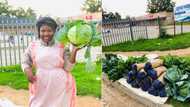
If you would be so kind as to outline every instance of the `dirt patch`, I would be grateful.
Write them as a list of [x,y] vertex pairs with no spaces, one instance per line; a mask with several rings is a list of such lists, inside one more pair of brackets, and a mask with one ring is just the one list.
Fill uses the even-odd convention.
[[152,54],[158,54],[160,56],[164,56],[170,54],[170,55],[185,56],[190,56],[190,48],[188,48],[184,49],[173,50],[165,51],[141,51],[127,52],[108,52],[111,53],[121,54],[127,56],[141,56],[142,55],[151,53]]
[[104,103],[103,102],[104,107],[146,107],[146,106],[132,98],[126,94],[112,86],[110,82],[108,81],[103,80],[102,83],[102,99]]
[[[138,100],[135,99],[129,95],[124,92],[124,90],[122,90],[118,87],[116,86],[118,85],[112,85],[115,83],[110,82],[107,78],[107,77],[103,75],[102,78],[103,76],[102,87],[102,101],[104,102],[103,104],[104,106],[102,107],[148,107],[148,105],[145,105],[144,101],[143,103]],[[158,107],[173,107],[172,105],[166,104],[160,105],[156,105],[152,103],[153,104],[152,106],[150,102],[149,105],[151,107],[155,106]],[[148,102],[145,103],[148,104]]]
[[[11,88],[7,86],[0,86],[0,98],[6,98],[13,102],[14,104],[26,107],[28,107],[28,102],[29,94],[27,90],[16,90]],[[88,96],[77,96],[76,107],[101,107],[101,103],[102,104],[100,100],[100,99],[94,97]]]

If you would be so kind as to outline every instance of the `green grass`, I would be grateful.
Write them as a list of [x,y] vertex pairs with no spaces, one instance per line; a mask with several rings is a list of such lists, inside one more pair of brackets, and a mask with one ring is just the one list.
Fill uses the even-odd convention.
[[147,40],[130,41],[123,43],[117,44],[110,46],[103,46],[102,49],[103,52],[108,52],[121,51],[125,52],[126,51],[159,51],[172,50],[185,48],[190,47],[190,33],[183,33],[185,34],[180,34],[173,37],[171,37],[160,39],[162,38]]
[[[84,64],[79,65],[74,68],[72,73],[75,78],[77,86],[77,94],[80,95],[90,95],[95,96],[100,98],[101,97],[101,63],[97,63],[96,72],[88,72],[84,71],[85,69],[85,68]],[[100,80],[96,80],[96,78],[99,78]]]
[[[173,23],[169,24],[165,24],[164,22],[164,26],[174,26],[174,24]],[[176,22],[175,24],[176,26],[180,26],[181,24],[181,22]],[[190,22],[183,22],[183,25],[190,25]]]
[[[190,22],[183,22],[183,25],[190,25]],[[176,25],[181,25],[181,22],[176,22]]]
[[[79,95],[83,96],[88,95],[98,97],[100,98],[101,96],[101,80],[96,80],[97,76],[99,78],[101,78],[101,64],[100,62],[96,64],[96,71],[92,72],[88,72],[84,71],[85,69],[85,64],[81,63],[76,64],[76,65],[73,70],[72,73],[75,78],[77,86],[77,95]],[[22,71],[18,70],[19,71],[14,72],[0,72],[0,85],[7,85],[15,89],[28,89],[28,82],[26,77]],[[14,68],[14,66],[9,66],[8,69],[10,69]],[[0,67],[0,70],[2,71],[2,67]],[[20,68],[19,66],[16,67]],[[5,68],[4,66],[3,68]]]
[[172,107],[190,107],[190,106],[189,102],[181,102],[176,100],[172,98],[169,98],[166,103],[172,105]]
[[23,72],[1,72],[0,75],[0,85],[7,85],[13,88],[18,89],[27,89],[28,87],[28,82]]

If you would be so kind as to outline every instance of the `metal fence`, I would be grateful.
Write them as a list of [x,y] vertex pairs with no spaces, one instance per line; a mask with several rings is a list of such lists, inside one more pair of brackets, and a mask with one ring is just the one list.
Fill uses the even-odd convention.
[[6,17],[0,17],[0,65],[3,66],[19,64],[21,63],[21,58],[25,49],[29,44],[32,40],[36,39],[37,35],[35,24],[35,20],[29,19],[22,19]]
[[[20,18],[12,18],[8,17],[0,16],[0,66],[6,66],[19,64],[21,63],[21,59],[25,50],[31,41],[36,40],[37,38],[37,29],[35,25],[36,24],[36,20]],[[97,56],[100,54],[100,50],[99,47],[95,48],[92,48],[91,52],[92,51],[94,52],[92,56],[92,60],[95,61]],[[84,50],[86,49],[82,49],[77,56],[77,60],[82,62],[85,60],[83,56],[84,56],[85,51]],[[57,30],[58,30],[65,25],[63,25],[64,21],[63,23],[59,23]]]
[[166,34],[173,35],[179,34],[181,33],[190,32],[190,26],[186,26],[176,25],[175,22],[172,24],[168,25],[166,21],[166,17],[161,17],[163,18],[158,17],[158,18],[146,20],[138,20],[134,19],[110,20],[102,21],[102,37],[103,35],[102,42],[102,46],[109,46],[115,44],[122,43],[128,41],[132,41],[142,39],[152,39],[157,38],[160,36],[163,29],[165,30]]
[[137,20],[133,19],[117,20],[110,20],[102,21],[102,33],[103,37],[102,44],[104,46],[108,46],[114,44],[120,43],[128,41],[138,40],[139,39],[143,39],[156,38],[159,34],[159,29],[160,21],[162,20],[160,17],[159,19],[153,20]]

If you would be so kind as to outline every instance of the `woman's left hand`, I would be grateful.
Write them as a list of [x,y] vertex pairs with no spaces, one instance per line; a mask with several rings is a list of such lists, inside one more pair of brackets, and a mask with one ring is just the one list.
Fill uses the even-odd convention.
[[72,45],[72,50],[73,52],[77,52],[78,50],[83,49],[74,45]]
[[72,45],[72,49],[71,53],[70,60],[71,63],[75,63],[76,61],[76,59],[77,51],[81,49],[82,48],[80,48],[76,46]]

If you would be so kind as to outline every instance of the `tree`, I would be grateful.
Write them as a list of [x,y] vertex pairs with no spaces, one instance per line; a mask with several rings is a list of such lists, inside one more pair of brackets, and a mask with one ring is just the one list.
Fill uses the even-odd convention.
[[108,16],[107,12],[103,10],[102,13],[102,20],[106,20]]
[[33,10],[30,8],[29,8],[25,11],[24,9],[20,7],[16,9],[12,9],[12,6],[9,5],[7,1],[8,0],[2,0],[4,1],[0,1],[0,15],[6,16],[17,17],[33,18],[36,18],[36,14],[35,14],[34,10]]
[[120,20],[121,19],[121,15],[117,12],[115,12],[115,19]]
[[121,15],[117,12],[114,13],[112,12],[107,13],[107,12],[103,10],[102,15],[102,19],[105,20],[120,20],[121,19]]
[[24,9],[20,7],[17,9],[16,9],[15,13],[17,17],[26,17],[26,13]]
[[30,6],[26,11],[26,16],[29,18],[36,18],[36,14],[32,8],[31,10]]
[[4,0],[0,2],[0,15],[10,16],[9,15],[10,11],[9,13],[10,6],[8,4],[7,0]]
[[102,6],[101,8],[102,4],[101,0],[86,0],[84,4],[83,5],[82,10],[83,10],[90,13],[101,12],[102,10]]
[[125,16],[125,19],[128,20],[130,19],[130,16],[126,15],[128,16]]
[[175,2],[174,2],[170,0],[148,0],[147,11],[147,12],[152,13],[156,13],[165,11],[169,12],[173,12],[173,7],[175,6]]

